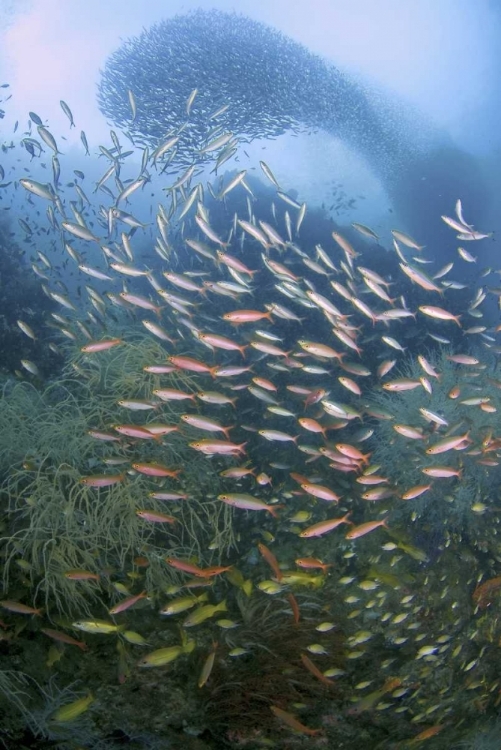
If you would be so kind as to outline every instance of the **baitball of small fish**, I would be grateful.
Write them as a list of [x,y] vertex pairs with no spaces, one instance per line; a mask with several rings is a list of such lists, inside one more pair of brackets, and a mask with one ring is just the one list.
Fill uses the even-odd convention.
[[[197,10],[164,20],[126,41],[107,59],[98,88],[98,104],[105,117],[130,133],[137,142],[156,148],[172,132],[176,131],[174,164],[192,164],[194,148],[202,152],[207,142],[207,123],[246,142],[258,138],[275,137],[289,130],[307,130],[321,128],[350,143],[380,165],[395,157],[398,142],[407,144],[405,137],[389,134],[392,124],[361,87],[331,64],[272,27],[235,13]],[[182,133],[176,132],[185,123]],[[404,112],[396,120],[402,121]]]

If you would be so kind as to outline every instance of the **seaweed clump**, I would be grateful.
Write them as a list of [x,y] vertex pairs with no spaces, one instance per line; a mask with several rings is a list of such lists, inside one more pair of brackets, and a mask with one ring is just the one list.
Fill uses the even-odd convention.
[[[96,440],[88,431],[99,430],[109,433],[117,418],[117,397],[134,398],[149,397],[159,378],[141,379],[141,391],[137,387],[138,362],[143,364],[163,352],[144,337],[132,345],[120,347],[107,361],[77,361],[77,377],[58,380],[41,394],[28,384],[7,384],[0,405],[0,463],[6,476],[1,492],[6,530],[3,535],[3,579],[5,591],[13,592],[28,581],[35,594],[33,603],[42,602],[46,610],[73,615],[90,611],[91,606],[100,600],[107,575],[135,568],[135,557],[144,558],[149,589],[162,590],[176,579],[164,561],[166,550],[181,556],[203,555],[210,543],[214,543],[215,555],[223,556],[234,543],[231,510],[214,499],[216,489],[213,472],[207,472],[205,457],[187,455],[186,441],[175,434],[166,441],[153,441],[137,455],[135,445],[112,434],[110,440]],[[161,512],[165,510],[161,501],[144,497],[163,486],[134,471],[131,464],[140,457],[144,461],[158,461],[181,470],[189,464],[190,472],[182,471],[175,488],[190,496],[190,502],[173,507],[177,522],[171,529],[159,531],[155,524],[146,524],[136,513],[145,507]],[[112,486],[102,488],[87,486],[81,479],[104,471],[121,478]],[[84,570],[96,577],[75,582],[64,575],[70,570]],[[162,383],[188,387],[187,378],[170,377]],[[169,404],[162,412],[162,418],[175,420],[176,408]],[[139,423],[144,417],[124,415],[126,421]],[[159,420],[156,412],[151,421]]]
[[[339,706],[342,699],[342,690],[327,678],[320,679],[312,674],[305,665],[305,660],[311,665],[307,647],[311,642],[314,625],[318,618],[318,605],[312,598],[306,597],[301,602],[301,620],[294,619],[288,600],[280,598],[264,602],[262,596],[249,598],[239,594],[237,602],[243,622],[236,631],[227,631],[224,645],[232,649],[241,649],[242,655],[217,659],[204,708],[210,719],[210,734],[226,747],[258,747],[260,740],[280,737],[280,730],[270,706],[275,705],[284,710],[295,712],[294,706],[300,707],[301,720],[307,723],[321,719],[323,712],[331,711],[335,700]],[[335,629],[324,642],[329,652],[329,664],[340,668],[344,663],[344,638],[340,629]],[[307,739],[311,747],[313,741],[311,737]]]

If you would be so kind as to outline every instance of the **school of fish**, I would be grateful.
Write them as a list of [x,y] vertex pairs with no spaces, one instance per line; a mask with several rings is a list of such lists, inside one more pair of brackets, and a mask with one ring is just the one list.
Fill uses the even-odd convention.
[[[118,393],[115,424],[95,425],[90,436],[113,447],[117,466],[104,465],[79,479],[98,503],[106,504],[108,488],[144,481],[148,499],[135,512],[142,522],[153,525],[165,547],[165,566],[176,572],[178,582],[168,593],[148,589],[143,579],[132,587],[117,584],[106,608],[56,631],[38,601],[4,598],[0,604],[7,616],[44,618],[44,634],[53,641],[78,647],[84,660],[99,638],[116,637],[123,646],[143,649],[133,668],[151,670],[203,654],[197,686],[207,691],[219,663],[253,658],[252,650],[239,641],[238,595],[282,602],[284,624],[311,623],[311,640],[296,657],[303,671],[331,699],[338,689],[344,696],[337,709],[351,722],[361,715],[389,713],[407,723],[408,733],[398,747],[411,747],[461,724],[466,714],[497,707],[501,699],[501,680],[491,674],[491,654],[498,648],[499,560],[482,570],[479,539],[468,547],[470,575],[465,579],[439,561],[466,554],[460,531],[444,520],[437,535],[422,521],[432,504],[454,504],[454,492],[471,475],[496,476],[501,446],[497,417],[501,380],[496,375],[499,329],[484,309],[501,291],[483,279],[500,271],[482,268],[468,248],[491,236],[466,220],[460,199],[442,219],[458,243],[457,260],[443,267],[415,237],[398,228],[386,239],[363,223],[333,230],[329,244],[310,246],[302,240],[312,208],[292,197],[265,161],[259,163],[267,198],[248,169],[217,174],[239,148],[239,138],[216,123],[225,106],[207,115],[202,148],[185,149],[185,165],[165,182],[163,198],[150,225],[134,215],[134,195],[143,192],[155,173],[164,174],[196,108],[199,92],[195,86],[186,100],[184,118],[151,147],[111,130],[109,144],[92,146],[81,131],[82,148],[102,156],[103,172],[98,184],[87,184],[84,172],[76,170],[70,187],[61,184],[61,141],[34,111],[20,145],[32,158],[52,160],[47,181],[0,172],[24,192],[26,212],[18,221],[32,254],[31,268],[54,306],[49,337],[40,320],[18,319],[18,328],[31,340],[47,337],[48,346],[71,361],[75,377],[85,379],[87,367],[117,348],[134,346],[127,322],[139,323],[163,347],[164,357],[143,363],[137,396]],[[188,559],[169,549],[191,495],[184,490],[191,464],[167,465],[143,447],[152,444],[160,453],[174,431],[183,438],[186,455],[202,454],[219,490],[211,501],[231,508],[237,534],[236,547],[222,560],[211,546]],[[313,737],[328,731],[313,707],[271,703],[266,710],[280,728]],[[173,620],[178,643],[153,648],[146,637],[128,627],[128,616],[144,607],[157,609],[159,619]],[[43,223],[87,293],[78,298],[65,282],[64,270],[46,253],[37,231]],[[497,525],[495,499],[473,497],[467,511],[473,522]],[[95,690],[56,711],[54,721],[64,723],[97,706]],[[101,574],[79,569],[66,571],[68,581],[100,584]],[[25,358],[18,363],[24,376],[41,383],[39,363]],[[126,91],[130,117],[147,117],[134,90]],[[333,632],[344,636],[342,659],[330,662]],[[462,282],[470,267],[478,268],[473,285]],[[389,464],[378,461],[384,434]],[[75,126],[71,108],[61,100],[70,128]],[[204,168],[209,154],[215,175]],[[404,423],[395,419],[404,410],[409,419]],[[315,601],[316,615],[304,602]],[[150,244],[146,258],[141,238]]]

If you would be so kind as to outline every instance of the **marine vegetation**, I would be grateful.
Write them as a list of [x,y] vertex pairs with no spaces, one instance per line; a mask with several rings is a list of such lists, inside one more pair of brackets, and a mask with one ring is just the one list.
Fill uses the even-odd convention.
[[[283,708],[302,702],[304,710],[311,703],[318,718],[323,708],[329,706],[329,698],[336,690],[335,684],[323,676],[307,654],[313,624],[321,607],[320,601],[316,601],[314,595],[299,595],[298,600],[305,619],[297,621],[289,605],[272,597],[265,605],[241,594],[236,600],[242,616],[242,627],[226,630],[223,643],[214,645],[216,658],[205,708],[208,716],[212,716],[211,731],[219,734],[228,746],[245,746],[264,739],[272,732],[275,719],[268,707],[273,704]],[[337,629],[332,629],[323,641],[341,674],[343,637]],[[234,662],[217,659],[220,647],[229,649]]]
[[[150,395],[158,381],[158,376],[148,376],[138,387],[134,375],[137,362],[155,362],[159,357],[158,345],[143,336],[130,347],[119,348],[105,361],[85,363],[80,355],[68,364],[69,373],[76,368],[84,382],[61,378],[40,394],[28,383],[6,384],[0,410],[2,433],[6,443],[1,453],[7,478],[3,488],[11,534],[4,549],[4,582],[10,578],[12,565],[19,565],[46,608],[53,607],[69,615],[85,612],[100,596],[100,585],[96,583],[102,572],[131,565],[136,554],[146,554],[147,578],[151,585],[161,589],[173,580],[169,568],[161,564],[164,547],[157,547],[154,540],[159,533],[154,524],[145,523],[138,513],[151,486],[147,471],[159,459],[171,466],[183,467],[188,459],[185,441],[171,434],[168,446],[157,441],[140,455],[145,461],[145,472],[128,472],[121,468],[134,462],[134,449],[116,433],[107,439],[94,428],[108,429],[117,410],[117,395],[137,398]],[[177,481],[177,488],[191,495],[192,501],[176,509],[176,521],[180,522],[181,533],[163,531],[159,539],[169,540],[170,550],[200,552],[200,545],[214,541],[223,553],[234,544],[229,509],[204,497],[212,489],[202,458],[196,456],[190,463],[189,473]],[[118,468],[101,482],[92,471],[100,462]],[[171,374],[164,377],[164,384],[189,386],[189,376]],[[163,510],[163,502],[152,498],[148,503],[152,513]],[[87,571],[76,586],[70,571]],[[170,419],[178,417],[172,404],[163,414]],[[102,492],[106,492],[106,503],[98,502]],[[175,479],[182,468],[172,469]]]

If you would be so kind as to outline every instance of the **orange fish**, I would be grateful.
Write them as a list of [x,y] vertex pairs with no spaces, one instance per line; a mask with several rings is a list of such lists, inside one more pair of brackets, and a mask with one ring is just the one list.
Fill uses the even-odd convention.
[[265,313],[254,310],[235,310],[222,315],[222,319],[230,322],[236,325],[249,322],[256,322],[265,318],[271,320],[272,312],[265,312]]
[[326,431],[330,428],[324,427],[318,423],[315,419],[309,418],[299,418],[298,421],[301,426],[308,431],[315,433],[321,433],[325,437],[326,435]]
[[300,613],[299,606],[296,599],[292,593],[289,593],[287,597],[293,613],[294,623],[298,624],[300,617]]
[[201,440],[189,443],[189,446],[207,455],[224,454],[226,455],[245,454],[244,446],[247,444],[245,442],[238,444],[227,441],[212,440]]
[[206,372],[211,372],[212,368],[208,365],[198,360],[185,356],[171,356],[167,358],[169,362],[179,369],[201,373]]
[[227,440],[228,439],[230,430],[234,428],[234,425],[225,427],[215,420],[201,415],[193,414],[181,414],[181,420],[187,424],[195,428],[211,432],[223,432]]
[[127,610],[136,604],[140,600],[146,597],[147,595],[146,591],[144,591],[139,594],[128,597],[119,602],[107,611],[111,615],[115,615]]
[[[229,254],[219,250],[216,253],[219,261],[239,272],[247,274],[253,276],[259,269],[255,270],[251,270],[235,257]],[[243,224],[248,225],[248,222],[242,222]],[[256,228],[251,225],[254,230]]]
[[111,486],[120,482],[124,480],[126,476],[124,473],[117,475],[97,475],[82,477],[80,478],[79,482],[89,487],[100,488]]
[[64,573],[64,577],[71,580],[99,580],[99,574],[84,570],[69,570]]
[[277,516],[277,508],[281,508],[283,506],[271,506],[267,504],[259,499],[247,494],[235,493],[227,493],[216,496],[220,500],[233,507],[247,510],[258,511],[264,510],[268,512],[276,518]]
[[301,654],[301,660],[304,665],[308,671],[324,684],[328,685],[330,687],[334,686],[332,682],[327,678],[305,654]]
[[254,469],[245,467],[231,467],[228,469],[226,469],[220,472],[220,476],[227,478],[238,479],[242,478],[248,475],[254,475],[255,473]]
[[136,510],[136,515],[145,520],[156,523],[176,523],[176,519],[174,517],[152,510]]
[[309,406],[317,403],[326,397],[329,393],[324,389],[317,389],[309,393],[304,401],[305,408]]
[[272,705],[270,708],[274,715],[294,730],[303,734],[314,736],[321,733],[321,729],[313,729],[304,725],[293,715],[283,710],[276,706]]
[[103,351],[107,350],[113,347],[123,343],[123,340],[118,338],[112,338],[114,339],[103,340],[89,343],[81,347],[81,351],[85,353],[91,353]]
[[272,391],[276,391],[279,389],[271,381],[262,377],[253,377],[252,380],[256,385],[266,390]]
[[339,443],[334,446],[343,455],[355,460],[361,461],[364,463],[368,463],[368,459],[370,458],[371,453],[364,454],[359,450],[355,447],[348,444]]
[[0,606],[9,611],[20,614],[41,615],[43,610],[39,608],[37,609],[28,605],[16,601],[10,600],[0,600]]
[[341,498],[329,488],[322,485],[316,484],[309,482],[305,482],[300,485],[303,490],[308,494],[320,499],[330,502],[338,502]]
[[272,569],[275,574],[276,579],[280,582],[283,576],[282,571],[281,571],[277,560],[275,556],[269,549],[265,544],[259,543],[258,548],[261,554],[266,561]]
[[382,519],[384,520],[367,522],[354,527],[345,535],[345,539],[355,539],[365,535],[365,534],[369,533],[379,527],[383,527],[387,528],[386,519]]
[[112,425],[113,429],[122,434],[128,437],[132,437],[140,439],[153,439],[159,441],[161,437],[154,434],[145,427],[137,425],[124,424],[126,425]]
[[308,483],[309,481],[308,477],[307,477],[296,472],[290,472],[290,474],[291,478],[299,484]]
[[158,463],[136,462],[131,465],[138,472],[148,476],[177,478],[179,473],[181,472],[181,469],[175,470],[170,469]]
[[428,484],[429,485],[417,485],[408,490],[400,496],[403,500],[413,499],[423,494],[430,489],[432,485]]
[[77,646],[84,651],[88,649],[87,645],[83,642],[75,639],[66,633],[55,630],[48,628],[42,628],[41,631],[42,632],[49,637],[57,641],[68,644]]
[[307,538],[320,536],[336,528],[343,523],[351,523],[348,519],[351,512],[350,510],[345,516],[324,520],[309,527],[300,533],[299,536],[303,538]]
[[199,576],[201,571],[201,568],[195,564],[172,557],[168,557],[164,559],[170,566],[175,568],[184,572],[190,573],[194,575]]
[[243,358],[245,355],[245,351],[248,347],[248,345],[240,345],[228,338],[217,334],[199,332],[197,335],[198,339],[207,345],[211,347],[228,351],[239,351]]
[[213,576],[221,574],[224,572],[231,570],[233,566],[212,566],[207,568],[200,568],[196,571],[194,571],[194,575],[198,577],[205,578],[209,578]]
[[195,395],[191,394],[175,389],[164,388],[164,389],[153,389],[154,396],[155,395],[163,401],[176,400],[182,400],[189,399],[195,402]]
[[419,742],[423,740],[428,739],[436,735],[444,728],[445,724],[438,724],[440,725],[435,725],[424,730],[414,737],[411,741],[412,744]]
[[327,564],[315,558],[309,557],[303,558],[296,558],[295,563],[300,567],[306,569],[321,569],[324,573],[330,567],[332,567],[332,564]]
[[256,482],[261,486],[272,485],[272,482],[271,477],[264,472],[261,472],[256,478]]

